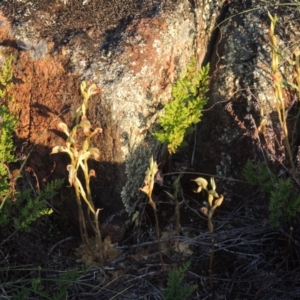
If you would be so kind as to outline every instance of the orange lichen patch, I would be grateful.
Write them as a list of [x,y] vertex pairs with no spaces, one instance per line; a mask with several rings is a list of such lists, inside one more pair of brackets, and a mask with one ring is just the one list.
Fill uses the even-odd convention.
[[73,102],[68,105],[66,99],[80,101],[80,97],[78,91],[78,84],[74,78],[66,74],[61,63],[58,58],[47,57],[46,59],[33,61],[27,52],[20,52],[15,60],[14,71],[15,83],[11,91],[14,99],[10,106],[11,111],[15,113],[19,121],[15,136],[19,139],[25,140],[31,143],[39,143],[46,147],[53,147],[57,141],[57,137],[50,131],[60,121],[64,114],[67,106],[71,106]]
[[28,56],[24,53],[19,53],[17,60],[14,65],[13,73],[15,79],[15,83],[10,91],[14,98],[14,101],[10,102],[10,110],[17,116],[19,121],[16,132],[17,137],[21,139],[27,139],[29,135],[30,113],[31,86],[30,82],[32,81],[32,73],[28,65]]
[[[146,72],[148,77],[154,77],[158,85],[158,90],[165,89],[173,80],[174,75],[175,77],[174,71],[176,68],[175,63],[175,59],[172,48],[168,54],[167,49],[160,49],[159,46],[161,38],[161,33],[167,30],[167,23],[161,19],[155,18],[145,18],[138,20],[134,20],[127,30],[128,36],[131,36],[130,32],[134,32],[134,38],[125,46],[126,52],[125,60],[132,62],[129,65],[135,74],[139,74],[143,68],[147,68]],[[146,93],[148,86],[148,82],[144,80],[139,80],[137,79]],[[158,47],[156,47],[156,43],[158,43]]]
[[34,66],[35,70],[36,73],[42,75],[44,80],[48,80],[51,78],[53,78],[59,76],[59,77],[64,73],[64,69],[60,61],[59,61],[54,58],[46,60],[38,60],[34,62]]
[[156,19],[145,18],[140,20],[136,20],[128,27],[127,32],[133,31],[140,41],[144,41],[140,44],[134,45],[133,44],[127,47],[128,53],[127,55],[129,56],[131,61],[136,63],[132,67],[135,74],[139,73],[144,65],[149,65],[147,66],[155,65],[157,57],[156,50],[154,46],[154,41],[159,38],[160,32],[166,30],[166,25],[163,21]]
[[161,88],[164,89],[165,89],[168,84],[172,84],[174,78],[176,67],[175,63],[175,59],[173,53],[171,53],[172,54],[168,57],[165,57],[165,61],[164,59],[161,64],[162,67],[160,71],[159,77],[160,79],[159,83]]
[[7,18],[0,12],[0,42],[4,42],[3,41],[9,38],[9,33],[11,26],[11,25]]

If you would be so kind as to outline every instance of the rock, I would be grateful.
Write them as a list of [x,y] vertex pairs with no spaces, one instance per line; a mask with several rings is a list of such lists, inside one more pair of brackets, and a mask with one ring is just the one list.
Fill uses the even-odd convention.
[[[276,13],[279,18],[276,28],[276,32],[283,55],[283,59],[280,68],[288,82],[293,82],[292,76],[294,68],[290,63],[293,59],[293,52],[295,48],[293,41],[299,40],[299,32],[295,29],[299,27],[299,10],[294,6],[275,6],[270,4],[262,5],[260,1],[238,1],[230,4],[223,23],[220,27],[221,31],[216,44],[212,63],[214,67],[210,90],[210,101],[207,107],[214,107],[206,112],[204,117],[198,126],[197,133],[197,142],[194,146],[195,152],[194,166],[198,171],[217,175],[223,183],[225,199],[230,200],[233,192],[242,196],[248,196],[244,184],[230,179],[245,180],[242,174],[247,159],[254,159],[261,162],[266,160],[259,148],[259,143],[266,149],[276,152],[278,158],[285,154],[283,149],[273,144],[268,134],[276,135],[280,141],[279,125],[274,101],[275,101],[271,68],[271,49],[269,41],[270,20],[268,16],[268,10],[274,17]],[[258,128],[261,122],[261,111],[268,122],[267,128],[268,132],[258,135]],[[292,103],[291,97],[285,96],[287,107]],[[269,157],[273,162],[275,157]]]
[[33,157],[29,160],[42,180],[46,180],[52,176],[66,176],[65,167],[67,163],[63,157],[51,162],[48,156],[52,147],[63,142],[62,137],[57,135],[55,125],[61,120],[70,125],[81,99],[78,90],[81,81],[95,82],[102,92],[90,100],[89,117],[94,127],[103,127],[103,135],[94,141],[102,153],[102,161],[98,164],[92,164],[98,174],[93,186],[94,200],[98,206],[104,208],[103,215],[107,217],[119,213],[122,208],[121,196],[127,212],[133,212],[140,197],[139,189],[142,185],[144,175],[151,153],[158,159],[162,148],[151,136],[151,129],[161,111],[162,105],[171,100],[171,88],[174,81],[185,69],[191,59],[196,56],[200,66],[204,59],[214,26],[221,10],[223,1],[190,1],[186,0],[160,1],[156,0],[140,1],[136,0],[118,1],[89,1],[84,7],[80,1],[69,1],[65,4],[58,1],[38,0],[12,2],[3,0],[1,8],[3,21],[7,28],[0,38],[1,44],[9,46],[14,52],[15,85],[14,90],[15,100],[11,108],[18,114],[20,121],[17,132],[19,143],[19,150],[26,151],[21,144],[34,145],[34,154],[48,165],[44,166],[36,166]]

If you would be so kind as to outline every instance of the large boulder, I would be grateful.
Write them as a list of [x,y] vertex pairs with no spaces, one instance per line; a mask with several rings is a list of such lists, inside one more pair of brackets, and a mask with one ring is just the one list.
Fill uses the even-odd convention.
[[[34,144],[28,164],[32,167],[40,180],[45,181],[52,177],[67,176],[66,166],[67,160],[63,157],[49,157],[50,149],[57,144],[63,144],[63,137],[56,131],[57,122],[64,121],[71,127],[75,114],[75,110],[80,104],[79,84],[83,80],[96,83],[102,92],[91,99],[89,109],[89,117],[94,126],[103,127],[103,134],[94,140],[95,145],[102,151],[102,161],[94,165],[97,175],[93,185],[94,199],[98,207],[103,207],[102,216],[106,217],[120,213],[124,206],[128,212],[132,212],[139,198],[139,191],[149,159],[152,154],[158,159],[164,150],[151,136],[151,129],[161,111],[163,104],[171,100],[171,87],[177,77],[184,72],[191,59],[196,57],[200,67],[208,50],[212,32],[222,9],[222,0],[206,1],[140,1],[136,0],[120,1],[74,1],[34,0],[32,1],[3,1],[1,5],[1,46],[14,51],[14,101],[11,105],[11,109],[18,114],[20,120],[16,135],[19,142],[19,157],[25,156]],[[75,205],[67,200],[68,209]]]

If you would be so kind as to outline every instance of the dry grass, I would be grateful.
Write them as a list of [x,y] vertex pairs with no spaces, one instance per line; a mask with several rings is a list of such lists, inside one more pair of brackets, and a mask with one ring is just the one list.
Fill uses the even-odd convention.
[[[235,199],[238,204],[234,207],[222,208],[216,214],[214,224],[215,250],[213,279],[215,288],[211,290],[207,271],[210,254],[210,234],[206,227],[206,221],[199,218],[197,222],[190,224],[190,234],[185,237],[177,237],[180,243],[187,243],[191,245],[194,252],[191,257],[185,258],[181,255],[165,254],[165,263],[168,270],[181,263],[186,259],[191,260],[191,267],[186,276],[188,283],[197,284],[198,288],[189,299],[236,299],[296,299],[300,297],[300,263],[299,229],[290,234],[289,228],[280,227],[275,230],[270,226],[262,194],[254,194],[245,199]],[[153,236],[138,244],[130,243],[122,245],[123,254],[118,258],[104,267],[92,267],[87,270],[81,271],[78,280],[72,284],[68,291],[68,299],[163,299],[162,293],[166,283],[166,276],[161,273],[159,259],[156,248],[156,242]],[[46,219],[38,222],[31,233],[19,234],[1,249],[0,267],[2,271],[0,288],[5,300],[10,298],[12,290],[8,283],[26,280],[38,276],[37,266],[41,266],[45,271],[42,276],[49,293],[55,288],[55,279],[61,274],[71,269],[80,267],[75,260],[73,250],[79,242],[78,239],[60,235],[52,238],[42,239],[48,224]],[[194,199],[190,199],[186,195],[186,200],[192,208]],[[26,270],[13,268],[27,264]],[[194,214],[195,210],[189,210],[190,215]]]

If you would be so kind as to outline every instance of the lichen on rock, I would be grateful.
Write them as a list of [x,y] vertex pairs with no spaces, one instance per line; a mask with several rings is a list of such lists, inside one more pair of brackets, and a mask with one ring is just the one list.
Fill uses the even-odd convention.
[[152,136],[148,136],[144,143],[135,148],[126,160],[126,168],[125,172],[127,177],[126,183],[122,190],[121,194],[122,200],[126,210],[130,215],[134,212],[138,205],[141,200],[145,198],[144,194],[140,193],[140,189],[143,185],[143,182],[145,177],[145,173],[149,165],[149,160],[152,155],[157,158],[161,157],[164,148]]
[[[150,155],[157,151],[157,144],[148,143],[148,138],[151,128],[156,121],[163,104],[171,100],[172,84],[184,71],[190,60],[196,56],[199,65],[202,63],[214,24],[223,3],[222,0],[195,2],[187,0],[162,1],[156,0],[141,1],[137,0],[117,1],[98,1],[96,6],[92,0],[82,10],[83,1],[68,0],[65,6],[60,0],[32,0],[30,6],[23,1],[12,2],[4,0],[5,5],[1,7],[10,24],[9,36],[5,36],[2,41],[15,50],[18,57],[16,61],[17,77],[23,79],[15,85],[20,92],[16,94],[16,108],[22,107],[23,125],[20,129],[20,137],[29,138],[28,143],[34,143],[33,139],[42,134],[40,123],[44,129],[49,127],[54,118],[62,118],[71,126],[73,112],[78,105],[78,88],[82,80],[95,83],[102,92],[91,101],[90,119],[92,123],[103,128],[103,134],[96,142],[103,159],[98,166],[96,190],[96,201],[110,205],[118,210],[122,209],[120,192],[125,184],[122,194],[123,201],[127,196],[131,199],[136,198]],[[39,152],[41,161],[47,161],[47,147],[51,147],[60,138],[50,131],[41,136]],[[129,182],[124,182],[126,168]],[[62,169],[56,161],[56,170]],[[126,204],[130,210],[134,205]],[[148,144],[149,150],[142,149]]]

